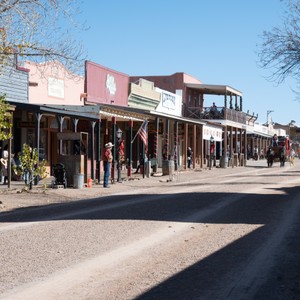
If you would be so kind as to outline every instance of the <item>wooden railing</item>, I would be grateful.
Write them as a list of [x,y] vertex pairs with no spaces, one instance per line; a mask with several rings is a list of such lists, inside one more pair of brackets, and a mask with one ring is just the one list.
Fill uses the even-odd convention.
[[208,107],[204,107],[203,109],[199,107],[186,107],[185,110],[185,117],[198,119],[211,120],[228,120],[236,122],[243,124],[246,124],[246,113],[232,109],[230,109],[222,107],[214,107],[216,108]]

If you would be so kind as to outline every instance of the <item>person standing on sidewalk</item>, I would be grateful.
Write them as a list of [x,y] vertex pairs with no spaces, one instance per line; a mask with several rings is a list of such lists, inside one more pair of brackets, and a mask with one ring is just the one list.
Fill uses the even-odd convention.
[[104,188],[108,188],[109,187],[108,185],[110,174],[111,165],[112,159],[113,159],[111,150],[114,145],[110,142],[106,144],[105,145],[105,151],[103,156],[104,168],[104,179],[103,186]]
[[191,168],[192,159],[193,153],[191,147],[188,147],[187,152],[187,164],[188,168]]
[[2,175],[4,178],[3,184],[9,184],[7,183],[8,179],[8,145],[5,145],[2,154],[0,167],[2,172]]

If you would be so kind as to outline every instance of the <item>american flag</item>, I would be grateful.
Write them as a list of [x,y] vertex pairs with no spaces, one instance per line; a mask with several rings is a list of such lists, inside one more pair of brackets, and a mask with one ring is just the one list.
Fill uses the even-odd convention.
[[148,121],[146,119],[141,126],[139,131],[139,135],[144,144],[146,149],[147,149],[148,141],[148,133],[147,129],[148,125]]

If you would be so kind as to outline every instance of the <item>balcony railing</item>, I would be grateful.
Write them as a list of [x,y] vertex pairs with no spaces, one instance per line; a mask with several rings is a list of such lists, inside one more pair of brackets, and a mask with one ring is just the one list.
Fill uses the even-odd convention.
[[204,107],[203,109],[199,107],[186,107],[185,112],[185,116],[189,118],[212,120],[228,120],[236,122],[243,124],[246,124],[246,113],[232,109],[230,109],[223,107]]

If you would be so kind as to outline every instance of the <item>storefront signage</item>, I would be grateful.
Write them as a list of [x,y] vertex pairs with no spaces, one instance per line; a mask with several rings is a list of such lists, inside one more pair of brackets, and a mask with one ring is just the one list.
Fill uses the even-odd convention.
[[116,91],[117,87],[116,89],[116,84],[114,76],[113,76],[109,74],[107,74],[106,82],[106,86],[109,91],[111,95],[115,95]]
[[111,104],[124,107],[128,106],[129,76],[125,74],[110,69],[92,62],[86,61],[86,68],[85,72],[86,76],[85,90],[84,92],[88,94],[87,102],[92,103],[96,103]]
[[222,141],[222,129],[211,126],[204,125],[203,128],[203,139],[206,140],[210,140],[211,137],[213,137],[215,141]]
[[175,110],[176,102],[176,96],[173,94],[168,93],[166,92],[162,92],[162,105],[163,107]]
[[64,81],[62,80],[51,77],[49,77],[48,80],[48,96],[64,99]]

